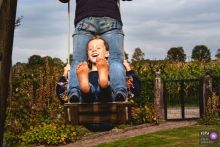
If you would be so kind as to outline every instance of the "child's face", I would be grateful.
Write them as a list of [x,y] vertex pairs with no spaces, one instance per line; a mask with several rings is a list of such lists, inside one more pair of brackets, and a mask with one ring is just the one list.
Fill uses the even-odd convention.
[[88,50],[87,48],[88,56],[88,61],[89,59],[92,63],[96,63],[96,59],[97,57],[101,58],[105,58],[109,56],[109,51],[107,51],[105,45],[104,46],[104,41],[100,39],[96,39],[91,41],[88,43]]

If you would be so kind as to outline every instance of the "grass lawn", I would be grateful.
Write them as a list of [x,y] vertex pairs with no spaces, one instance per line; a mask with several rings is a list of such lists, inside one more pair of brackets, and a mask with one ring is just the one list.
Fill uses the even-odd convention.
[[[139,136],[118,141],[112,143],[104,144],[95,147],[198,147],[199,145],[199,130],[213,130],[218,131],[218,147],[220,146],[220,140],[219,136],[220,130],[220,126],[208,126],[195,125],[191,126],[172,129],[167,130],[149,134]],[[200,147],[206,147],[204,145]]]

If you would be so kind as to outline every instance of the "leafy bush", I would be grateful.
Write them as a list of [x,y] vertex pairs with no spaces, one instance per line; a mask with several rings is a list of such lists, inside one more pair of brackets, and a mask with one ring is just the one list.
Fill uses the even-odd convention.
[[[28,64],[20,63],[13,67],[12,82],[11,81],[7,109],[7,115],[5,127],[4,139],[8,146],[21,146],[20,143],[26,144],[30,143],[43,144],[64,144],[68,142],[74,141],[75,133],[78,132],[79,137],[84,135],[84,128],[82,127],[73,131],[74,128],[67,126],[63,129],[64,121],[63,106],[60,105],[55,92],[55,88],[58,80],[63,71],[64,64],[60,59],[47,57],[43,58],[36,56],[32,56],[35,58],[30,58]],[[136,125],[148,122],[153,123],[158,123],[159,118],[153,106],[154,102],[154,86],[153,82],[155,78],[154,71],[161,71],[160,77],[164,80],[199,79],[204,77],[204,65],[208,63],[200,62],[178,63],[174,63],[170,64],[166,61],[148,61],[142,60],[139,62],[135,62],[132,68],[139,76],[143,82],[142,83],[142,90],[140,96],[131,100],[133,108],[132,109],[132,123]],[[213,89],[219,96],[220,66],[218,61],[209,63],[209,67],[213,69]],[[213,107],[208,107],[203,120],[204,122],[212,122],[214,120],[218,120],[216,110],[219,114],[218,106],[215,110]],[[195,95],[193,95],[196,84],[189,85],[187,83],[185,91],[188,95],[187,104],[191,104],[193,99],[194,104]],[[178,86],[168,89],[178,93]],[[67,136],[63,136],[59,134],[71,134]]]
[[131,117],[132,121],[131,119],[133,125],[143,124],[142,123],[144,122],[141,120],[140,113],[140,108],[136,107],[132,107],[132,115],[131,113],[132,119]]
[[141,93],[139,97],[136,97],[132,99],[134,101],[132,102],[135,107],[143,106],[152,104],[154,101],[154,87],[153,87],[154,85],[153,80],[150,80],[146,81],[142,81],[142,86]]
[[49,124],[43,123],[40,125],[38,125],[34,127],[31,127],[27,132],[23,133],[20,137],[22,140],[22,145],[27,145],[31,144],[42,145],[40,144],[49,145],[54,145],[65,144],[70,142],[74,142],[76,138],[76,130],[74,126],[61,124],[61,125],[51,123]]
[[201,116],[203,117],[199,119],[198,122],[199,124],[206,125],[216,125],[220,126],[220,112],[219,105],[220,107],[219,103],[218,98],[215,93],[212,93],[212,96],[208,99],[207,106],[205,109],[205,113]]
[[158,124],[161,118],[160,117],[155,110],[152,104],[151,106],[137,107],[132,107],[132,123],[133,125],[137,125],[145,123],[153,123]]

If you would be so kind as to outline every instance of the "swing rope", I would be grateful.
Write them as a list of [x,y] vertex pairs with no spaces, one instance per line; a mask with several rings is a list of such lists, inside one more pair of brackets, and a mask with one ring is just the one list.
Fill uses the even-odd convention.
[[[68,3],[68,65],[70,62],[70,0]],[[68,77],[69,77],[69,76],[68,75]]]

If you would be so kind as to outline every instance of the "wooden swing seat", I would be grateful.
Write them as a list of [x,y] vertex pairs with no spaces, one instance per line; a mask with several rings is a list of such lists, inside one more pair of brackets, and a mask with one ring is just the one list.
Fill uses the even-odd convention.
[[107,123],[122,124],[126,124],[131,122],[131,103],[126,101],[124,102],[109,102],[101,103],[103,102],[85,103],[65,103],[64,106],[65,117],[66,123],[72,124],[74,125],[92,123]]

